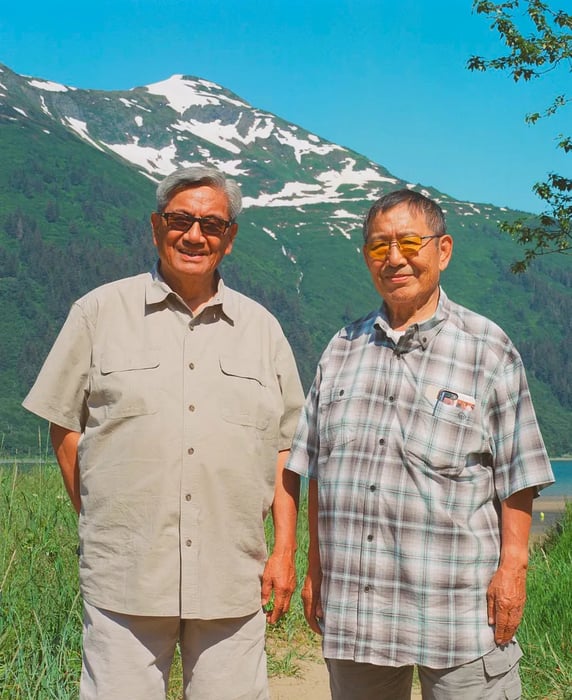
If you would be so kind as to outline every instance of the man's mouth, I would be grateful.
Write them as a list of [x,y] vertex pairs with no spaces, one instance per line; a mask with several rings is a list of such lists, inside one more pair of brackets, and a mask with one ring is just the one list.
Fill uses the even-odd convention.
[[182,255],[186,257],[200,257],[206,255],[205,251],[199,250],[194,250],[183,248],[177,248],[177,251]]
[[403,281],[409,278],[411,274],[405,271],[396,271],[389,273],[385,273],[383,276],[384,279],[391,282],[398,282]]

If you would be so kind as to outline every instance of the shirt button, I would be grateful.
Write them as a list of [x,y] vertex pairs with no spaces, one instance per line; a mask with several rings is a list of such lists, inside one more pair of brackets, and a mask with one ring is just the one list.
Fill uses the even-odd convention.
[[194,412],[195,410],[195,406],[193,405],[189,405],[189,411]]
[[372,536],[371,534],[367,536],[367,539],[370,543],[373,539],[373,534]]
[[374,485],[370,485],[370,491],[373,492],[376,490],[376,486]]
[[345,394],[345,390],[343,389],[342,388],[339,392],[339,396],[343,396]]
[[187,451],[189,455],[193,455],[194,453],[194,448],[190,447]]
[[188,539],[187,539],[185,543],[187,547],[191,547],[192,543],[192,540]]
[[395,400],[394,397],[395,396],[389,396],[388,398],[389,402],[393,402]]
[[189,362],[189,367],[192,371],[195,367],[195,366],[193,362],[192,362],[190,364]]
[[379,445],[383,446],[385,443],[385,442],[384,438],[380,438],[379,441]]
[[367,585],[364,587],[364,591],[367,592],[371,591],[370,590],[370,586],[368,585]]
[[190,493],[187,493],[185,497],[186,501],[191,501],[192,497]]

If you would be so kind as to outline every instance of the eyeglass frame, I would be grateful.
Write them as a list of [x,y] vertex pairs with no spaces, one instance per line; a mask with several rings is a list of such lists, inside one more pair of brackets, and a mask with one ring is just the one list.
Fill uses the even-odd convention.
[[[199,217],[183,212],[156,212],[156,214],[162,218],[168,226],[170,226],[168,217],[173,215],[182,217],[186,219],[190,222],[188,228],[184,229],[172,229],[184,234],[190,230],[194,224],[198,222],[202,233],[205,235],[211,235],[220,237],[224,236],[230,227],[235,223],[235,219],[226,220],[214,215]],[[213,220],[213,219],[225,225],[225,227],[221,233],[205,233],[202,227],[202,222],[206,220]]]
[[[400,238],[396,238],[388,241],[381,239],[377,239],[377,241],[366,242],[363,247],[364,251],[371,260],[384,260],[389,256],[392,246],[396,245],[401,255],[407,258],[412,257],[418,253],[423,248],[425,244],[421,244],[417,249],[410,254],[406,254],[402,249],[400,245]],[[387,243],[387,250],[383,256],[384,257],[375,257],[370,254],[369,249],[370,245],[377,242],[382,242]],[[434,234],[426,236],[419,236],[416,234],[401,236],[401,241],[410,238],[417,238],[421,241],[430,239],[441,238],[444,234]]]

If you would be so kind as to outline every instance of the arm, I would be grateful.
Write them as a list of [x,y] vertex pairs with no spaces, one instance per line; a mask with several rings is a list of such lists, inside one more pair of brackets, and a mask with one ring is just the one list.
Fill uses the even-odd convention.
[[274,525],[274,547],[265,567],[262,580],[261,601],[263,606],[269,603],[272,592],[274,592],[274,608],[266,613],[268,623],[275,623],[284,614],[288,611],[291,597],[296,587],[295,555],[296,547],[296,530],[299,496],[299,475],[286,469],[285,465],[289,455],[289,450],[278,452],[274,498],[272,506],[272,514]]
[[312,630],[319,634],[323,634],[318,622],[323,616],[321,600],[321,589],[322,573],[319,549],[318,526],[318,488],[316,479],[309,480],[308,506],[309,543],[308,556],[308,568],[301,595],[303,600],[305,617]]
[[80,433],[62,427],[55,424],[50,424],[50,438],[56,458],[60,467],[65,487],[72,503],[77,514],[79,514],[81,507],[80,487],[79,483],[78,448]]
[[488,622],[495,627],[495,642],[500,645],[508,643],[513,637],[522,618],[526,596],[526,576],[528,564],[528,542],[532,516],[533,488],[528,488],[514,494],[502,502],[501,539],[501,550],[499,567],[493,577],[487,591]]

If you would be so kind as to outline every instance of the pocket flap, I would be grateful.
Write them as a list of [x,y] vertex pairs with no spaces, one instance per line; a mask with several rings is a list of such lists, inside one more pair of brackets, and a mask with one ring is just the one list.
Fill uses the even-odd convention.
[[221,370],[223,374],[256,381],[259,385],[264,386],[264,383],[261,378],[261,372],[260,363],[254,361],[251,357],[231,355],[221,355],[219,359]]
[[502,647],[497,647],[483,657],[483,661],[487,674],[491,677],[495,677],[507,673],[512,667],[516,665],[522,656],[522,652],[518,644],[514,641]]
[[158,367],[160,364],[158,353],[151,351],[137,351],[128,353],[123,350],[109,350],[104,353],[101,362],[101,370],[102,374],[109,374],[115,372],[129,371],[143,369],[152,369]]

